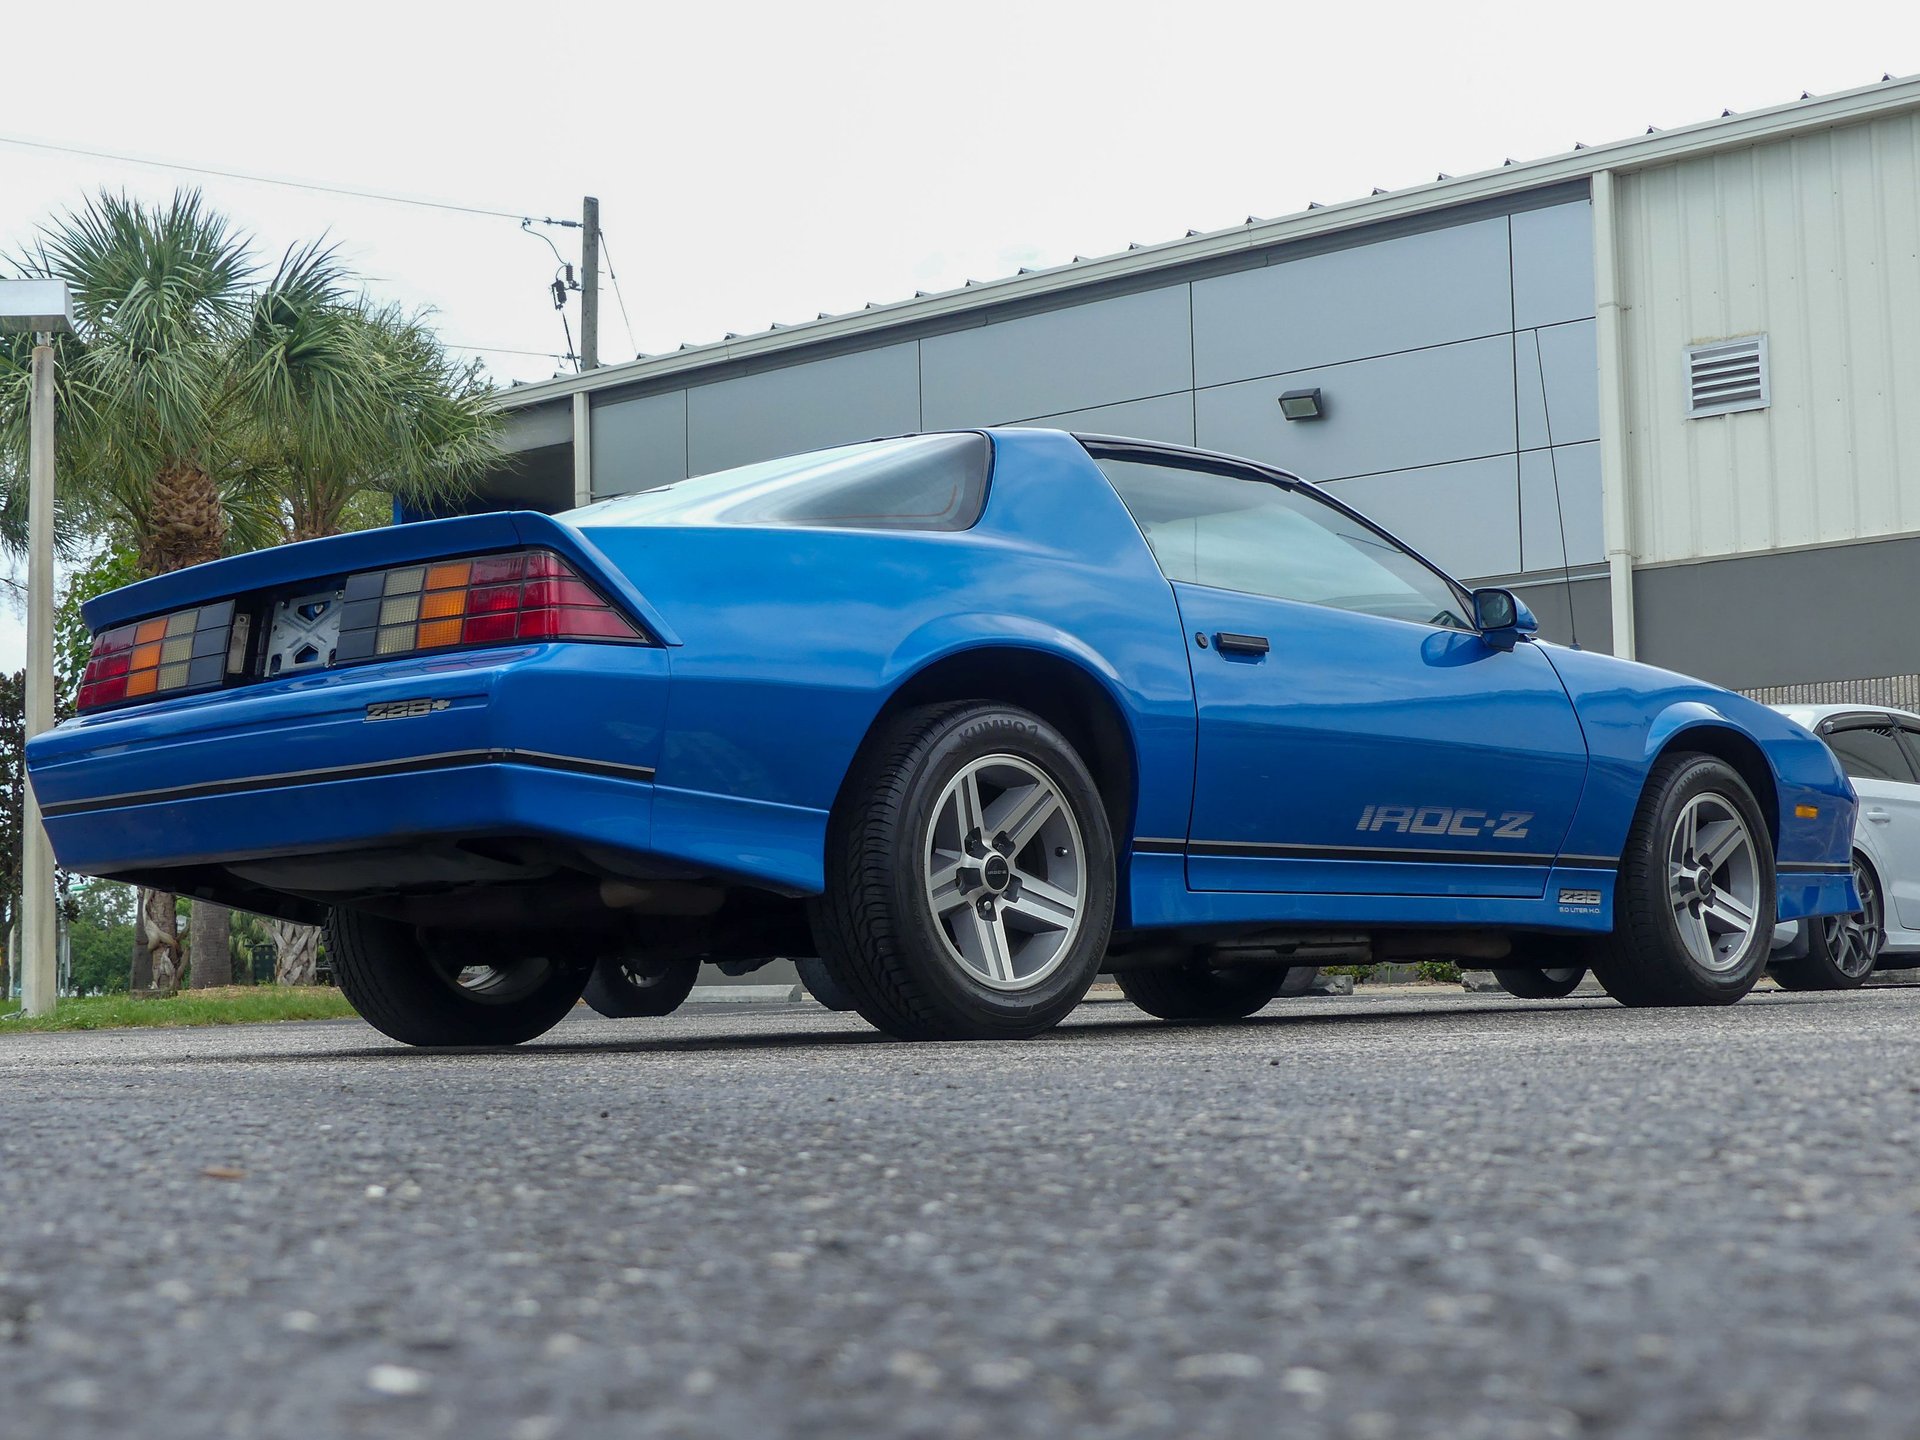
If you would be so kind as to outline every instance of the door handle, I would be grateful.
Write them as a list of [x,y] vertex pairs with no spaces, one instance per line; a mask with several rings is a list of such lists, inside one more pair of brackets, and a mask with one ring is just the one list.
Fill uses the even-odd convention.
[[1266,655],[1271,648],[1266,636],[1231,632],[1218,632],[1215,637],[1216,648],[1224,652],[1255,655]]
[[1863,813],[1865,818],[1871,822],[1878,824],[1885,824],[1890,823],[1891,815],[1887,810],[1876,807],[1867,809]]

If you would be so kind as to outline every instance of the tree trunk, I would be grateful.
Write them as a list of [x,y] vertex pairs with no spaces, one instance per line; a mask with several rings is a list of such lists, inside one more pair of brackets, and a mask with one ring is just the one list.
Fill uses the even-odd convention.
[[270,919],[267,924],[276,950],[275,983],[279,985],[310,985],[314,984],[320,932],[318,928],[279,919]]
[[230,934],[231,908],[196,898],[191,904],[189,943],[190,979],[192,988],[200,989],[231,985],[233,981],[233,959]]
[[[130,991],[138,993],[152,989],[152,969],[150,949],[147,943],[144,924],[142,920],[143,904],[137,902],[129,984]],[[140,894],[143,902],[144,892]]]
[[162,471],[152,482],[146,530],[137,539],[139,561],[144,574],[156,576],[219,558],[224,549],[228,526],[218,481],[194,464],[181,464]]
[[178,990],[181,978],[182,959],[178,930],[175,897],[172,892],[144,889],[140,893],[140,925],[150,957],[152,988],[168,992]]

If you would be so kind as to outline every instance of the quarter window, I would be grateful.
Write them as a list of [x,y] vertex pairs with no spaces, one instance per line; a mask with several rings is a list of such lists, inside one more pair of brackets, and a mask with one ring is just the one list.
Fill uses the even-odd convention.
[[763,462],[686,479],[602,502],[600,512],[613,519],[648,525],[723,525],[892,530],[955,531],[971,528],[983,510],[992,458],[990,443],[982,433],[952,433],[864,443]]
[[1098,456],[1094,457],[1132,513],[1164,573],[1171,580],[1245,592],[1453,629],[1470,630],[1469,604],[1459,588],[1386,536],[1307,490],[1260,478],[1155,462]]
[[1879,726],[1857,726],[1833,731],[1825,737],[1850,778],[1916,783],[1916,776],[1892,725]]

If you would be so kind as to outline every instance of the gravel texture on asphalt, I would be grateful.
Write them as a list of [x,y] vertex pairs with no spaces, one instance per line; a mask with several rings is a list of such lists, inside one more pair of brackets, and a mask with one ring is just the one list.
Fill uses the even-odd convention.
[[1281,1001],[1246,1024],[1178,1027],[1115,1004],[1086,1007],[1056,1034],[1023,1044],[902,1045],[817,1008],[713,1005],[663,1020],[605,1021],[580,1012],[543,1041],[509,1053],[410,1053],[353,1021],[189,1032],[0,1036],[0,1435],[24,1437],[760,1437],[1197,1437],[1888,1436],[1920,1434],[1920,988],[1752,998],[1728,1010],[1630,1012],[1605,1001],[1524,1002],[1441,990],[1367,994]]

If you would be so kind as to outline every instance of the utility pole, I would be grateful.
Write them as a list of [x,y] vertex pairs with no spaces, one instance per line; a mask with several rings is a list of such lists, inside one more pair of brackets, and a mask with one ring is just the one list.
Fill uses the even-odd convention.
[[583,199],[582,222],[582,298],[580,356],[579,364],[582,372],[598,368],[599,271],[600,247],[599,202],[597,197],[588,196]]

